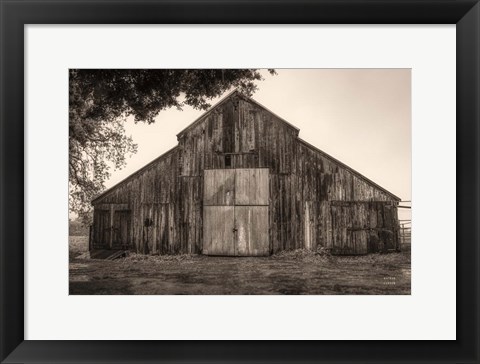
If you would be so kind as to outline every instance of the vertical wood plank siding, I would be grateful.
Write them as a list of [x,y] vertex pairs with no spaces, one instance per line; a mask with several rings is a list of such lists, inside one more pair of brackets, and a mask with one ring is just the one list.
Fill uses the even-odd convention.
[[[234,93],[178,135],[178,146],[131,176],[95,200],[94,207],[103,204],[128,204],[130,209],[131,227],[124,232],[129,235],[130,248],[138,252],[149,254],[201,253],[203,248],[203,180],[204,170],[232,168],[269,168],[269,235],[271,252],[300,248],[316,249],[321,246],[340,254],[359,254],[381,250],[385,246],[392,250],[398,246],[397,200],[392,195],[326,154],[298,138],[298,130],[258,104]],[[108,223],[102,211],[94,210],[94,246],[101,246],[108,238],[105,233]],[[146,218],[151,219],[152,223],[150,227],[143,226]],[[343,207],[337,204],[338,201],[352,202]],[[366,205],[359,202],[371,201]]]
[[[336,254],[364,254],[371,252],[394,250],[398,248],[398,235],[397,200],[388,193],[368,182],[364,178],[303,141],[298,141],[297,146],[297,173],[301,181],[300,186],[301,194],[299,198],[303,206],[302,215],[298,217],[303,227],[297,234],[304,247],[310,246],[312,250],[321,246],[329,249]],[[339,201],[345,201],[344,207],[335,203]],[[278,250],[286,249],[285,245]],[[367,204],[360,202],[372,202]]]

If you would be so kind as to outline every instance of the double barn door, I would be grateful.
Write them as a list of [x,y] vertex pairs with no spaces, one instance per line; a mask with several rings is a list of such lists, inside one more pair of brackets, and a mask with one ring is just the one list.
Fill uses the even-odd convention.
[[93,247],[101,249],[126,249],[129,247],[131,224],[131,212],[128,210],[115,210],[112,206],[107,209],[97,209],[94,214],[94,227],[95,225]]
[[258,256],[269,255],[269,221],[268,217],[269,211],[269,169],[216,169],[204,171],[204,191],[203,222],[204,229],[203,240],[203,254],[212,255],[235,256]]

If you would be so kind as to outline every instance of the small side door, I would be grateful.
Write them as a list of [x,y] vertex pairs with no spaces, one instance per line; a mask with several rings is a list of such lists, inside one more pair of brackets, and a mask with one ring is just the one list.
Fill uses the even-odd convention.
[[94,212],[94,228],[93,249],[104,249],[109,248],[110,235],[111,231],[111,227],[109,221],[110,216],[108,210],[100,210],[96,209]]
[[332,254],[343,255],[354,255],[367,254],[368,250],[368,233],[369,228],[363,220],[365,216],[364,207],[363,203],[357,203],[353,201],[344,201],[331,205],[332,229]]

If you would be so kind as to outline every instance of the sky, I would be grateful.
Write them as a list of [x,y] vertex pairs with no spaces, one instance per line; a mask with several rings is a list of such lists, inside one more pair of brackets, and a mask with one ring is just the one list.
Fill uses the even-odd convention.
[[[277,75],[272,76],[266,70],[262,72],[265,80],[257,82],[258,90],[252,98],[287,121],[300,129],[299,137],[346,164],[396,195],[404,201],[411,201],[411,69],[277,69]],[[186,107],[181,111],[170,109],[163,111],[158,115],[154,124],[135,123],[131,120],[127,121],[126,132],[138,145],[138,152],[127,160],[127,165],[122,170],[112,171],[111,177],[105,184],[108,189],[163,153],[177,145],[176,135],[205,112]],[[410,209],[399,209],[399,219],[410,220],[411,213]],[[232,90],[209,102],[213,105]],[[411,203],[400,203],[409,207]]]

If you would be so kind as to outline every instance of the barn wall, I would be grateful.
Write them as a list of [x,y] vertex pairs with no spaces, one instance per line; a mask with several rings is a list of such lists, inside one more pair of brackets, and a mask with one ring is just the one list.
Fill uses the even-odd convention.
[[[181,154],[180,175],[200,176],[203,169],[242,168],[270,168],[272,174],[282,174],[291,173],[295,168],[296,138],[298,131],[271,113],[257,105],[240,98],[231,98],[220,105],[190,127],[178,137]],[[226,165],[226,156],[230,157],[231,165]]]
[[[366,211],[365,220],[383,222],[389,219],[391,224],[396,223],[396,208],[393,197],[348,168],[315,148],[298,139],[298,130],[257,104],[237,95],[233,95],[218,105],[178,135],[178,146],[112,189],[93,203],[97,206],[104,204],[128,204],[131,211],[131,248],[137,252],[166,254],[187,253],[201,253],[203,236],[203,169],[244,168],[270,168],[270,205],[269,210],[270,244],[272,252],[301,248],[316,249],[321,246],[331,249],[337,246],[341,240],[348,249],[349,244],[363,253],[366,231],[360,231],[366,224],[358,219],[359,211]],[[107,223],[101,211],[95,211],[94,240],[105,240],[100,231]],[[331,207],[338,201],[356,202],[361,201],[377,201],[369,206],[345,208],[348,218],[338,207]],[[144,227],[145,218],[151,219],[152,227]],[[392,205],[393,209],[384,209],[385,203]],[[360,232],[351,233],[353,227]],[[349,239],[343,237],[348,232]]]
[[357,173],[320,151],[304,142],[299,140],[297,144],[297,174],[299,178],[298,198],[302,206],[297,210],[301,212],[298,217],[300,228],[297,236],[302,242],[301,246],[314,250],[320,247],[326,248],[337,254],[362,254],[371,252],[396,249],[398,245],[398,230],[397,203],[394,197],[390,194],[376,186]]
[[[174,149],[154,162],[115,187],[100,198],[94,201],[95,216],[104,216],[99,206],[111,204],[127,204],[130,212],[131,224],[129,233],[130,249],[143,253],[176,253],[184,250],[178,239],[180,222],[177,211],[181,205],[178,191],[182,186],[177,183],[178,157],[178,149]],[[105,217],[97,219],[103,225],[99,225],[94,219],[94,228],[95,236],[94,241],[98,244],[102,231],[108,223]],[[145,227],[144,222],[147,217],[153,221],[152,227]]]
[[[233,97],[217,107],[179,136],[180,164],[179,170],[181,183],[190,185],[183,189],[184,208],[181,212],[181,219],[186,222],[190,220],[188,236],[181,236],[185,246],[196,246],[195,252],[200,252],[203,231],[202,218],[203,169],[244,168],[270,168],[270,183],[271,199],[269,218],[271,244],[274,250],[300,247],[300,241],[293,239],[297,231],[297,227],[291,220],[300,206],[286,196],[296,190],[296,178],[293,173],[296,167],[296,139],[298,131],[265,109],[240,97]],[[229,158],[230,165],[226,164]]]
[[[201,253],[202,247],[203,223],[203,169],[241,168],[270,168],[270,176],[271,206],[269,216],[271,231],[270,238],[272,246],[291,248],[300,247],[298,240],[291,239],[298,229],[288,221],[300,206],[293,203],[286,195],[296,190],[296,178],[292,178],[295,167],[296,139],[298,131],[261,107],[240,97],[232,97],[219,105],[196,122],[178,137],[178,146],[175,151],[153,163],[97,200],[94,204],[128,203],[132,212],[132,241],[134,250],[144,253]],[[146,217],[153,220],[153,225],[150,229],[142,226]],[[227,157],[231,162],[227,165]]]

